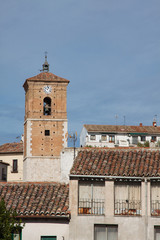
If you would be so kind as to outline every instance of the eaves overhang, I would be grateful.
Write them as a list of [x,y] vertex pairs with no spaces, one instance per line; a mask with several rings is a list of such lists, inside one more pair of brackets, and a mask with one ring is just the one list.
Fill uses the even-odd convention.
[[70,179],[70,180],[74,178],[81,179],[79,178],[83,179],[87,178],[92,179],[101,179],[112,180],[121,179],[132,180],[136,180],[143,181],[147,179],[148,180],[155,180],[160,181],[160,176],[156,177],[158,176],[117,176],[101,175],[75,175],[71,174],[69,175]]

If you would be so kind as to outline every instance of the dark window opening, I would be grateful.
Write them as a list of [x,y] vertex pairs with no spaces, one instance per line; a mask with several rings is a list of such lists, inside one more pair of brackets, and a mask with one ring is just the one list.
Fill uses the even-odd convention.
[[155,142],[156,140],[156,136],[152,136],[151,138],[151,142]]
[[15,159],[13,161],[13,167],[12,172],[18,172],[18,161],[19,160]]
[[51,115],[51,99],[49,97],[45,97],[47,98],[44,98],[43,103],[43,114],[46,115]]
[[22,238],[22,230],[20,229],[16,229],[16,227],[13,231],[12,236],[12,240],[21,240]]
[[146,141],[146,137],[145,136],[141,136],[141,141]]
[[6,175],[5,170],[6,169],[2,168],[2,180],[5,181],[7,180],[7,173]]
[[45,136],[50,136],[50,130],[45,130]]
[[41,236],[41,240],[56,240],[58,238],[55,236]]

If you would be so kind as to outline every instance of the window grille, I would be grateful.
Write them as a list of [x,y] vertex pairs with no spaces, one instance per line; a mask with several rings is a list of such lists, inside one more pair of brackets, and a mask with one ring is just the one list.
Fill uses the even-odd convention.
[[92,183],[88,182],[80,182],[79,185],[79,196],[78,209],[78,213],[81,214],[101,215],[105,214],[104,213],[104,188],[104,181],[103,183],[99,182]]

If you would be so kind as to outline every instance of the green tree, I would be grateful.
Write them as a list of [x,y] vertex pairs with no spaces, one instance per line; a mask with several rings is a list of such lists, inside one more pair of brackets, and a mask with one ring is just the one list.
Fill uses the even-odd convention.
[[11,240],[12,233],[18,233],[22,227],[21,225],[21,221],[17,219],[17,214],[13,209],[7,210],[4,199],[3,198],[0,202],[0,240]]

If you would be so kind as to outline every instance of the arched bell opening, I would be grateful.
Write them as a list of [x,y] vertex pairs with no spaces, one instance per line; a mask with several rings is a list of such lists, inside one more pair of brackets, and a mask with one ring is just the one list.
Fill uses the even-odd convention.
[[43,101],[43,114],[46,115],[51,115],[51,99],[49,97],[45,97]]

